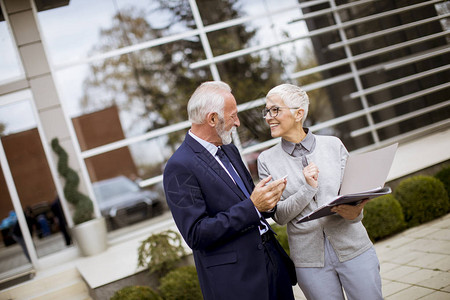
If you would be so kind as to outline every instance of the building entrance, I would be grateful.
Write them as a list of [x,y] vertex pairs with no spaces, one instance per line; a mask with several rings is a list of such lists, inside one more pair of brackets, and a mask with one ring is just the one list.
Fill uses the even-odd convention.
[[68,232],[67,223],[58,196],[48,161],[49,150],[45,146],[30,93],[20,92],[0,98],[0,226],[1,231],[0,242],[0,283],[6,284],[13,279],[28,278],[32,275],[40,258],[72,246],[72,241]]

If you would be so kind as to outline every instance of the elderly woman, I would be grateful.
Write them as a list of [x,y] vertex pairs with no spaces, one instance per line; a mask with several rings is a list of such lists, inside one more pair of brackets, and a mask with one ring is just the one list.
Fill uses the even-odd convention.
[[266,96],[266,106],[262,113],[270,128],[272,137],[282,137],[281,142],[270,149],[262,152],[258,159],[258,170],[260,179],[272,175],[274,181],[288,174],[287,185],[278,204],[274,219],[280,225],[287,224],[291,257],[295,264],[298,282],[307,299],[344,299],[343,289],[348,299],[382,299],[381,282],[379,271],[379,262],[372,244],[362,223],[362,210],[366,202],[356,206],[342,205],[332,208],[336,214],[300,224],[296,223],[299,219],[338,195],[348,155],[346,148],[337,137],[315,135],[302,125],[308,113],[309,100],[305,91],[295,85],[283,84],[272,88]]

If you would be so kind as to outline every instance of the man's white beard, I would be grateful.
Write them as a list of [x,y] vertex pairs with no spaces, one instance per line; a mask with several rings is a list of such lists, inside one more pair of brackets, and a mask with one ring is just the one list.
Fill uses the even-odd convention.
[[223,144],[226,145],[230,144],[232,141],[232,135],[231,135],[233,128],[228,131],[226,131],[224,130],[225,124],[224,120],[221,118],[219,118],[219,122],[216,128],[216,131],[219,136],[221,139]]

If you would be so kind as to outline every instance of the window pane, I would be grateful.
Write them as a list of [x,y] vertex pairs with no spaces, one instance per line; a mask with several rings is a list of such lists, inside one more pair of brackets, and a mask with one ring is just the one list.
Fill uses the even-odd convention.
[[[32,110],[31,99],[13,101],[9,104],[0,106],[0,118],[4,125],[4,130],[0,132],[1,140],[21,206],[28,224],[28,229],[38,257],[42,257],[59,251],[72,244],[65,217],[60,204],[41,139]],[[0,217],[5,219],[10,213],[13,206],[1,206]],[[15,240],[18,248],[24,237],[22,230],[16,228],[16,232],[20,237]],[[2,193],[1,198],[10,199],[7,187],[3,185],[0,189]],[[22,255],[13,257],[10,261],[23,261],[24,257]],[[2,172],[0,182],[5,182]],[[5,102],[8,100],[5,95]]]
[[73,0],[68,5],[48,10],[42,11],[38,13],[38,18],[49,53],[49,57],[52,62],[57,65],[84,58],[95,53],[107,51],[109,49],[99,49],[94,46],[98,43],[99,34],[106,27],[111,27],[114,23],[113,17],[116,13],[116,9],[114,8],[113,1],[103,1]]
[[188,99],[195,89],[202,81],[213,80],[208,67],[192,70],[187,67],[194,52],[197,57],[205,58],[197,42],[187,41],[173,43],[107,59],[90,65],[83,65],[56,72],[56,78],[61,92],[62,100],[70,117],[75,117],[96,112],[114,106],[118,108],[121,126],[125,137],[137,136],[146,132],[183,121],[187,119],[186,107]]
[[24,242],[22,232],[17,221],[17,215],[14,209],[2,170],[2,166],[0,164],[0,195],[1,199],[0,204],[0,229],[1,233],[0,240],[0,274],[5,273],[11,274],[16,269],[18,274],[21,272],[20,268],[26,265],[30,265],[31,262],[26,255],[29,255]]
[[133,144],[128,147],[124,147],[94,156],[86,159],[86,163],[95,193],[102,215],[106,218],[109,231],[117,230],[133,224],[146,222],[153,218],[162,214],[168,210],[161,181],[147,182],[161,174],[167,161],[183,140],[187,129],[185,129]]
[[14,42],[11,33],[10,29],[7,23],[4,19],[2,12],[0,7],[0,47],[1,51],[0,60],[0,83],[7,81],[11,81],[20,77],[24,77],[24,74]]
[[174,7],[175,12],[167,8],[166,1],[119,1],[105,0],[101,1],[73,0],[69,5],[47,11],[39,12],[38,16],[52,62],[56,65],[61,65],[110,51],[150,41],[167,35],[187,31],[194,23],[186,24],[180,21],[180,17],[176,15],[176,11],[183,9],[185,13],[191,14],[189,5],[183,1],[183,5]]
[[[135,18],[140,21],[136,25],[145,23],[149,24],[147,25],[155,34],[164,35],[174,34],[187,31],[196,27],[193,20],[189,1],[177,1],[155,0],[142,1],[130,0],[117,0],[119,10],[123,18],[123,22],[126,23],[124,16],[134,15]],[[137,19],[137,15],[142,19]]]

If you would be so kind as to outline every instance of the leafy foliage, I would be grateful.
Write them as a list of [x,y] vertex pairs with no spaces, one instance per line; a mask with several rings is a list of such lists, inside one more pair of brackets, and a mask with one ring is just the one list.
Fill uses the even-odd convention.
[[1,122],[0,123],[0,137],[3,136],[7,126],[6,125],[5,123]]
[[185,266],[176,269],[170,272],[165,276],[161,279],[161,283],[159,289],[163,299],[194,300],[203,299],[198,278],[196,268],[193,266]]
[[286,226],[282,226],[275,224],[271,226],[274,231],[275,231],[277,240],[286,252],[289,256],[290,255],[290,251],[288,239],[287,230]]
[[178,233],[172,230],[168,230],[157,234],[153,234],[141,243],[138,249],[138,266],[148,267],[149,271],[157,273],[161,276],[172,270],[186,253],[183,247],[181,237]]
[[429,176],[417,175],[401,181],[394,191],[394,196],[401,204],[406,222],[409,228],[432,220],[447,213],[449,209],[449,201],[447,193],[442,182],[433,177]]
[[[190,65],[206,58],[199,35],[155,47],[146,48],[139,51],[109,58],[91,64],[89,77],[85,78],[82,105],[86,111],[92,111],[111,105],[118,105],[122,115],[127,116],[129,128],[142,128],[146,131],[152,130],[182,121],[187,119],[186,108],[188,99],[197,86],[202,82],[213,79],[209,66],[192,69]],[[196,29],[194,18],[188,1],[169,1],[159,0],[157,8],[153,8],[150,13],[159,13],[167,17],[166,24],[152,24],[149,12],[130,7],[115,15],[111,27],[101,30],[100,40],[92,52],[99,53],[153,40],[169,35],[174,28]],[[262,97],[272,87],[281,82],[282,66],[281,61],[265,54],[253,54],[221,62],[216,65],[222,80],[230,84],[238,103]],[[208,33],[208,37],[214,56],[249,47],[257,30],[241,24],[229,28]],[[196,2],[205,25],[233,19],[242,16],[237,0],[227,1],[218,1],[200,0]],[[260,116],[259,108],[239,116],[243,125],[239,129],[244,140],[256,138],[263,140],[270,138],[270,133]],[[184,134],[170,135],[167,144],[174,148]]]
[[146,286],[127,286],[115,292],[113,296],[109,299],[112,300],[162,300],[158,293],[151,289],[150,287]]
[[[435,177],[443,183],[449,197],[450,197],[450,165],[447,165],[438,172],[435,175]],[[449,208],[450,210],[450,205]]]
[[[210,74],[202,70],[193,71],[188,69],[191,55],[195,48],[201,50],[201,45],[197,39],[193,38],[180,41],[108,58],[102,61],[93,62],[90,67],[90,73],[84,82],[84,93],[81,103],[86,111],[94,111],[108,106],[115,105],[119,107],[126,131],[138,128],[144,132],[186,120],[187,95],[191,93],[200,82],[213,79]],[[111,27],[102,30],[100,40],[92,52],[100,53],[159,38],[164,35],[165,28],[154,28],[146,19],[146,13],[131,7],[122,11],[114,16]],[[169,136],[168,144],[174,147],[176,143],[182,134]]]
[[91,220],[93,217],[93,204],[89,197],[83,194],[78,191],[79,182],[80,182],[78,174],[68,165],[68,155],[66,151],[61,147],[57,138],[54,138],[51,142],[52,149],[58,156],[58,165],[57,167],[59,174],[65,178],[64,193],[66,200],[73,204],[75,208],[75,212],[73,216],[73,220],[75,224],[79,224]]
[[390,195],[385,195],[372,200],[367,203],[364,208],[364,217],[362,221],[372,241],[376,241],[401,231],[406,227],[403,214],[402,208],[399,202],[395,199],[393,195],[389,194]]

